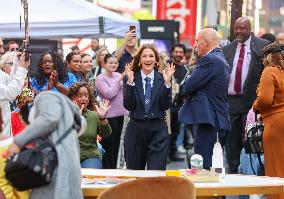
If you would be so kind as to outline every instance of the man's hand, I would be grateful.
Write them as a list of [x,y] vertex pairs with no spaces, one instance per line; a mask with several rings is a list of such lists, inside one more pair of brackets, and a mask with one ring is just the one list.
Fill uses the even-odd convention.
[[130,39],[136,38],[136,30],[134,29],[126,33],[125,38],[124,38],[126,42],[132,40]]
[[24,68],[27,69],[28,69],[30,65],[30,61],[25,61],[25,53],[22,53],[19,60],[19,66]]

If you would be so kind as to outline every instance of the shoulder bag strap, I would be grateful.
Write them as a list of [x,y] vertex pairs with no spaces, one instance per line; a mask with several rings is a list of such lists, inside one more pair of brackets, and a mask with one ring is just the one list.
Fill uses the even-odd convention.
[[74,128],[75,127],[73,123],[71,126],[72,127],[69,127],[63,135],[56,141],[55,146],[61,143],[63,139],[64,140],[68,135]]

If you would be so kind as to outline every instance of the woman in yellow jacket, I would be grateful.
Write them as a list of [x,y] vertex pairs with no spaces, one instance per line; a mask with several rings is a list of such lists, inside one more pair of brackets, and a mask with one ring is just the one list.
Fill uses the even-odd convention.
[[4,171],[6,163],[6,159],[3,157],[2,156],[3,153],[7,151],[8,146],[11,144],[13,138],[7,138],[6,136],[2,135],[2,112],[0,107],[0,188],[3,193],[2,193],[0,193],[0,198],[3,198],[3,194],[4,194],[5,198],[8,199],[28,199],[29,197],[29,191],[25,191],[21,192],[17,191],[16,189],[11,186],[5,177],[5,173]]

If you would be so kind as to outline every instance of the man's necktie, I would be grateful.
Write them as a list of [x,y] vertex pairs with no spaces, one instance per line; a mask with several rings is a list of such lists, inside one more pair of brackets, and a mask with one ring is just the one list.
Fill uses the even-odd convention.
[[148,113],[150,109],[151,95],[151,86],[150,81],[151,83],[151,78],[147,77],[144,79],[146,83],[145,86],[145,113]]
[[234,89],[237,92],[235,93],[240,93],[241,91],[241,87],[242,81],[241,76],[242,78],[242,70],[244,58],[245,50],[245,44],[241,44],[241,48],[240,50],[239,57],[236,68],[235,78]]

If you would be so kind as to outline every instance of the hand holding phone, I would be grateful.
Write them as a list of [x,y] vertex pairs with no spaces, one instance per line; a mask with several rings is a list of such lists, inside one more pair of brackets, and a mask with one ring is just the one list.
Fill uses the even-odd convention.
[[129,28],[130,33],[131,32],[135,32],[133,31],[134,29],[136,33],[136,26],[131,25]]
[[129,29],[129,33],[132,38],[136,38],[136,26],[130,26]]

